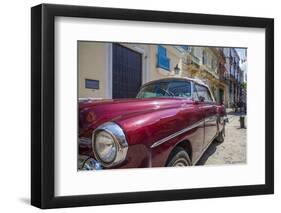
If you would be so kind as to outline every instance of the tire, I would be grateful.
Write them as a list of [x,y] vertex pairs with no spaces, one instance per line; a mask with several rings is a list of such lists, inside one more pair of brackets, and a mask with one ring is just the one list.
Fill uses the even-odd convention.
[[191,161],[189,156],[187,152],[181,147],[176,147],[171,154],[167,162],[167,167],[180,167],[191,166]]

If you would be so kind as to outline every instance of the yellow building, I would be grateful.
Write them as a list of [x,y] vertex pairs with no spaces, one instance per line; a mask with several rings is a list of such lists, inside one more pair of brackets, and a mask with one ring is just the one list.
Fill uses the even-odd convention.
[[166,77],[172,75],[183,75],[187,71],[183,61],[186,57],[185,47],[178,46],[164,45],[135,44],[123,43],[110,43],[102,42],[80,41],[78,43],[78,79],[79,87],[78,92],[79,98],[126,98],[135,97],[141,85],[149,81]]
[[228,87],[226,83],[221,79],[220,72],[220,67],[221,53],[219,48],[206,47],[189,47],[189,54],[187,55],[186,66],[186,70],[189,70],[185,73],[188,77],[200,79],[202,81],[207,84],[212,91],[217,102],[222,103],[227,101],[228,97]]

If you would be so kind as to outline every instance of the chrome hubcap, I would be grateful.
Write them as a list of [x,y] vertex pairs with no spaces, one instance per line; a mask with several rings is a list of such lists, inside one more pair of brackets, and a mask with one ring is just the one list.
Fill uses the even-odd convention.
[[173,167],[184,167],[189,165],[186,159],[180,159],[176,160],[173,164]]

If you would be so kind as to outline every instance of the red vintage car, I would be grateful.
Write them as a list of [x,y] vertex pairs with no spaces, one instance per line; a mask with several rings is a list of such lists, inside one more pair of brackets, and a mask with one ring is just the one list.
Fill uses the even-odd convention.
[[158,80],[147,83],[142,86],[136,98],[130,99],[98,100],[94,100],[88,99],[79,101],[79,151],[78,170],[92,170],[122,168],[136,168],[176,166],[188,166],[195,165],[213,140],[223,141],[226,117],[225,109],[223,105],[217,104],[209,88],[203,83],[194,79],[173,77]]

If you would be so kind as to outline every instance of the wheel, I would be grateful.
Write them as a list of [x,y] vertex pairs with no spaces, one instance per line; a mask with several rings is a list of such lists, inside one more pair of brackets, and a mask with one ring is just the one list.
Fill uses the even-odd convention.
[[222,130],[221,130],[216,138],[216,141],[220,143],[224,142],[225,132],[225,123]]
[[167,167],[180,167],[191,166],[191,161],[187,152],[181,147],[176,147],[171,154],[171,155],[168,160]]

